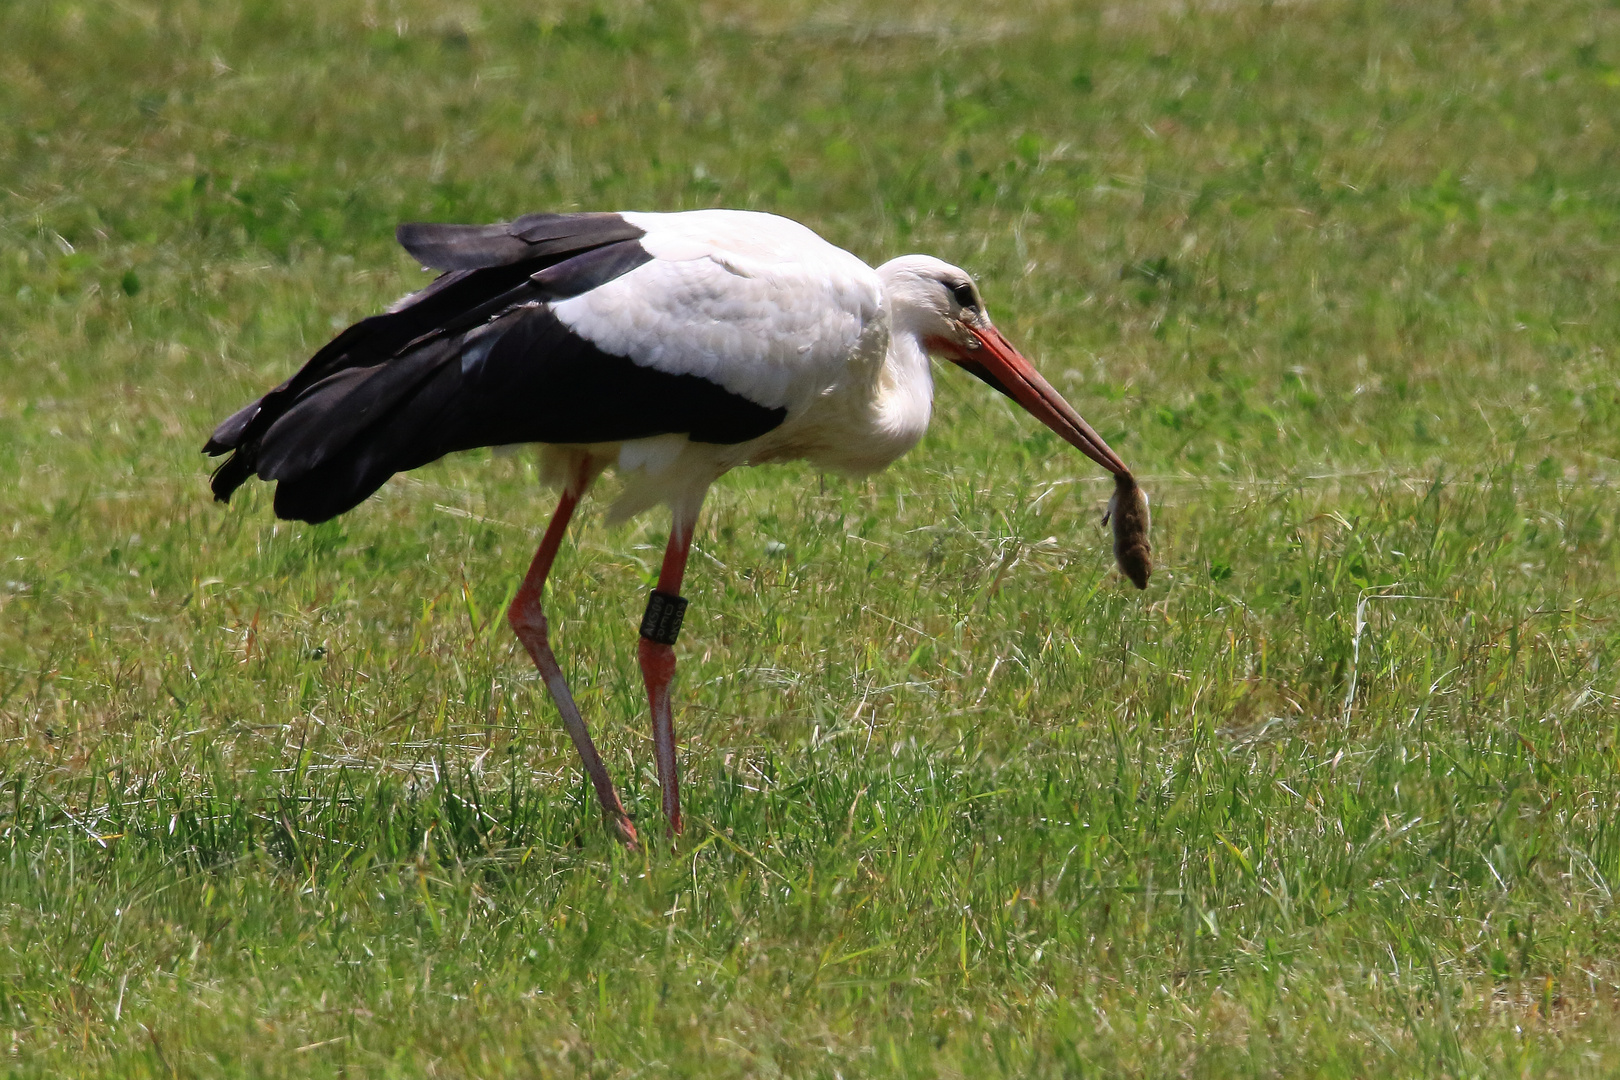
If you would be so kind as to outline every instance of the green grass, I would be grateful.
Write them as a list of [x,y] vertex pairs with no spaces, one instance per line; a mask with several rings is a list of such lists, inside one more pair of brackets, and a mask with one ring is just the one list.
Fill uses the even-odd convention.
[[[1575,3],[1064,5],[539,4],[22,2],[0,8],[0,1055],[14,1076],[1607,1076],[1620,1069],[1620,594],[1620,363],[1620,9]],[[1157,576],[1141,595],[1111,570],[1098,470],[974,381],[941,371],[934,429],[907,460],[866,483],[786,467],[732,474],[711,496],[692,569],[678,692],[689,829],[678,845],[627,856],[607,838],[555,713],[500,615],[551,508],[529,455],[466,454],[398,479],[357,511],[321,528],[273,522],[267,489],[213,506],[199,447],[215,421],[292,370],[329,335],[426,280],[390,239],[397,220],[496,220],[536,209],[764,208],[795,216],[871,261],[920,249],[969,267],[1002,325],[1134,467],[1155,499]],[[653,836],[658,803],[633,633],[663,542],[659,514],[615,530],[587,514],[561,559],[549,605],[563,661],[629,803]]]

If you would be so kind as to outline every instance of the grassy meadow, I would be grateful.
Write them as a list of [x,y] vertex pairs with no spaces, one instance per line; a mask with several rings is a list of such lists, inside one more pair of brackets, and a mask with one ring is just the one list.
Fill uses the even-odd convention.
[[[1620,1071],[1620,113],[1620,7],[1570,2],[1073,3],[512,3],[16,0],[0,8],[0,1058],[14,1077],[1143,1077],[1608,1076]],[[667,528],[661,513],[609,529],[592,502],[561,557],[548,604],[564,669],[651,846],[631,855],[609,840],[552,705],[501,615],[553,505],[529,454],[468,453],[398,478],[356,511],[318,528],[274,521],[264,484],[213,505],[200,446],[216,421],[288,374],[336,330],[428,280],[391,240],[398,220],[496,221],[539,209],[761,208],[794,216],[871,262],[922,250],[968,267],[1001,326],[1134,467],[1154,499],[1157,572],[1144,594],[1118,577],[1099,516],[1111,484],[1093,465],[973,379],[941,369],[932,431],[897,467],[860,482],[790,466],[733,473],[711,495],[691,569],[677,696],[688,832],[664,842],[634,635]]]

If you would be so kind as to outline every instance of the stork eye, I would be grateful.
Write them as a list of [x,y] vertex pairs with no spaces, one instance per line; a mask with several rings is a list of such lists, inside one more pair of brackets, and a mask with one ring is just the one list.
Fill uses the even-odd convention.
[[968,309],[976,309],[978,305],[971,283],[964,282],[949,286],[951,293],[961,308]]

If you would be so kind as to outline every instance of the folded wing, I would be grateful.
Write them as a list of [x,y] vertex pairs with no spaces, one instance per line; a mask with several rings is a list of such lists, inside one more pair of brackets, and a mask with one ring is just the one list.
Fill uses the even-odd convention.
[[[688,214],[537,214],[490,226],[403,224],[398,239],[422,263],[448,272],[388,311],[353,324],[315,354],[296,375],[224,421],[203,449],[229,458],[214,473],[212,491],[223,502],[252,475],[276,482],[277,516],[316,522],[341,514],[372,494],[394,473],[421,466],[455,450],[514,443],[605,443],[680,433],[698,442],[736,444],[767,434],[834,380],[881,305],[870,269],[796,224],[762,213],[696,212]],[[829,286],[821,259],[845,267],[845,278]]]

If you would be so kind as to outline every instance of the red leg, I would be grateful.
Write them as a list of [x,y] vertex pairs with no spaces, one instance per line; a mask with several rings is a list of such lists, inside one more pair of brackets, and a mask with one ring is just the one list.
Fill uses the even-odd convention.
[[[670,536],[655,594],[649,603],[648,616],[644,621],[638,651],[652,715],[656,762],[662,790],[663,809],[672,835],[682,832],[671,696],[676,664],[673,642],[686,603],[678,598],[693,537],[693,525],[676,520]],[[663,625],[663,632],[652,626],[660,621]]]
[[637,842],[636,831],[623,807],[612,781],[574,702],[569,688],[548,642],[548,622],[541,605],[543,587],[579,498],[589,481],[581,480],[565,489],[556,512],[507,613],[509,622],[544,679],[592,782],[604,814],[618,838],[634,849]]

